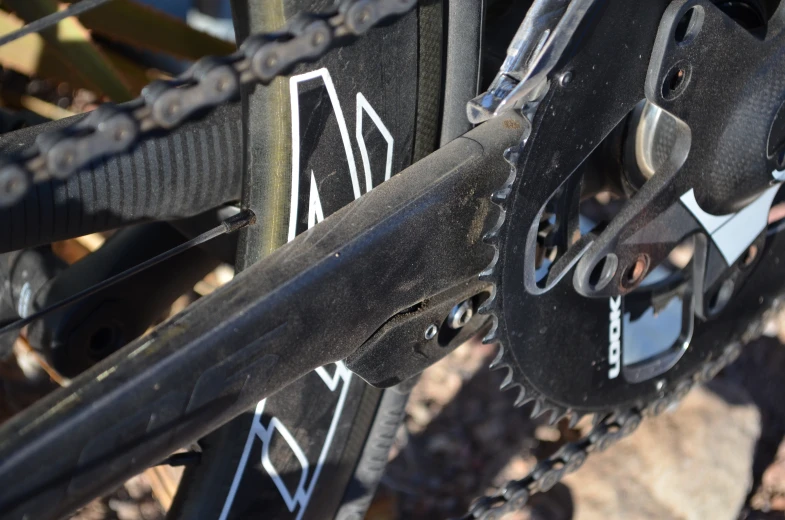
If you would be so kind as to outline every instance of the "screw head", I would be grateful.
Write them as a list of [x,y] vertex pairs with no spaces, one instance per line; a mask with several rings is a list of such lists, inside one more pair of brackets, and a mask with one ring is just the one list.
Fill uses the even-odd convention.
[[369,8],[364,8],[359,10],[355,17],[355,20],[358,25],[364,25],[370,19],[371,15]]
[[278,58],[277,54],[273,53],[270,53],[266,58],[264,61],[264,64],[266,68],[271,69],[275,67],[278,63]]
[[173,116],[177,114],[180,110],[180,104],[178,100],[172,99],[166,107],[165,111],[167,115]]
[[434,338],[438,333],[438,328],[436,325],[432,324],[425,329],[424,336],[426,340],[430,340]]
[[649,257],[644,254],[640,254],[632,265],[627,268],[622,276],[621,284],[624,289],[630,289],[634,288],[642,282],[648,272],[649,266]]
[[473,306],[471,300],[466,300],[453,307],[447,319],[447,324],[451,329],[456,330],[460,329],[466,325],[470,321],[474,314]]
[[574,73],[571,71],[567,71],[562,74],[561,75],[559,81],[562,86],[566,86],[570,84],[574,78]]
[[10,165],[0,171],[0,204],[5,205],[9,205],[16,202],[26,193],[29,184],[28,179],[24,172],[16,166]]

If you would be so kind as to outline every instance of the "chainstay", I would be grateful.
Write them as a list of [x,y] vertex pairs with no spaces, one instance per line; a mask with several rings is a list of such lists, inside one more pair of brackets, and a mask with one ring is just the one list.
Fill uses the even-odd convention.
[[272,34],[255,34],[246,39],[236,52],[224,57],[206,57],[199,60],[186,72],[172,80],[158,80],[145,87],[140,97],[122,105],[105,103],[72,126],[39,135],[34,145],[18,154],[2,158],[0,164],[0,207],[9,206],[20,200],[33,184],[53,179],[67,179],[92,162],[124,153],[153,135],[165,135],[187,122],[239,97],[242,87],[257,85],[267,85],[274,79],[289,72],[297,65],[318,60],[333,48],[347,45],[382,21],[405,14],[416,5],[417,0],[343,0],[330,10],[316,14],[301,13],[290,21],[283,30]]
[[732,343],[715,359],[708,359],[697,372],[674,387],[673,391],[664,395],[642,408],[613,413],[597,418],[590,433],[578,440],[564,445],[552,456],[539,462],[531,472],[522,479],[510,481],[493,493],[474,500],[467,513],[456,520],[498,520],[510,513],[519,511],[525,507],[532,495],[548,491],[567,475],[576,471],[583,465],[591,453],[604,451],[634,432],[646,417],[659,415],[681,401],[695,385],[709,382],[724,368],[739,357],[745,344],[761,336],[766,317],[783,306],[781,302],[776,302],[774,306],[762,315],[761,319],[751,325],[741,342]]

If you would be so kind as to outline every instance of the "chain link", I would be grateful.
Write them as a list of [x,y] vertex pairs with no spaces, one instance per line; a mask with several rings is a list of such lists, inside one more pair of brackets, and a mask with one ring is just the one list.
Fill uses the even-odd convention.
[[283,31],[273,34],[258,34],[250,36],[235,53],[224,57],[206,57],[196,62],[188,71],[174,79],[156,81],[145,87],[140,98],[122,105],[104,104],[74,125],[54,131],[40,134],[32,147],[15,156],[4,157],[0,166],[0,207],[12,205],[23,197],[32,184],[52,179],[67,179],[92,162],[126,152],[153,134],[170,132],[189,120],[238,97],[243,86],[271,83],[273,79],[292,70],[296,65],[316,61],[334,47],[346,45],[385,19],[407,13],[418,0],[344,0],[330,11],[317,14],[301,14],[290,21]]
[[588,435],[574,442],[566,444],[550,457],[542,461],[524,478],[509,482],[492,495],[482,497],[474,501],[469,510],[460,520],[499,520],[505,515],[522,509],[533,494],[548,491],[568,474],[573,473],[581,467],[591,453],[604,451],[622,439],[632,434],[640,425],[644,417],[659,415],[683,399],[694,385],[707,382],[719,373],[723,368],[737,359],[741,352],[741,343],[735,343],[728,346],[718,358],[707,360],[693,377],[687,379],[675,386],[673,391],[665,394],[640,409],[633,409],[600,417]]

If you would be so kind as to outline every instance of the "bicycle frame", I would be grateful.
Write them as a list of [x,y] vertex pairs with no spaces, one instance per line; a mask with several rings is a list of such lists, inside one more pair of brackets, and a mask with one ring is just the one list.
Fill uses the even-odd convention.
[[[494,210],[490,196],[510,176],[510,167],[503,157],[504,150],[519,144],[527,121],[513,114],[489,122],[424,159],[275,252],[271,257],[239,274],[234,281],[74,379],[72,385],[48,396],[0,428],[0,510],[36,518],[61,516],[220,426],[257,402],[319,366],[342,359],[362,377],[373,382],[390,384],[420,372],[484,325],[484,316],[477,316],[447,345],[427,341],[421,332],[432,322],[441,323],[452,304],[491,289],[476,277],[493,260],[493,248],[482,243]],[[400,327],[410,336],[397,353],[385,352],[386,366],[375,358],[374,338],[386,335]]]

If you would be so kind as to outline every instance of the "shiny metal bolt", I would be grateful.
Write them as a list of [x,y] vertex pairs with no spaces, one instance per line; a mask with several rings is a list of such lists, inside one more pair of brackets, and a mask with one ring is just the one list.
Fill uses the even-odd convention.
[[438,333],[438,327],[432,324],[427,327],[425,331],[424,336],[426,340],[430,340],[434,338]]
[[447,325],[452,329],[457,330],[462,328],[470,321],[474,314],[474,312],[471,300],[466,300],[453,307],[447,319]]

